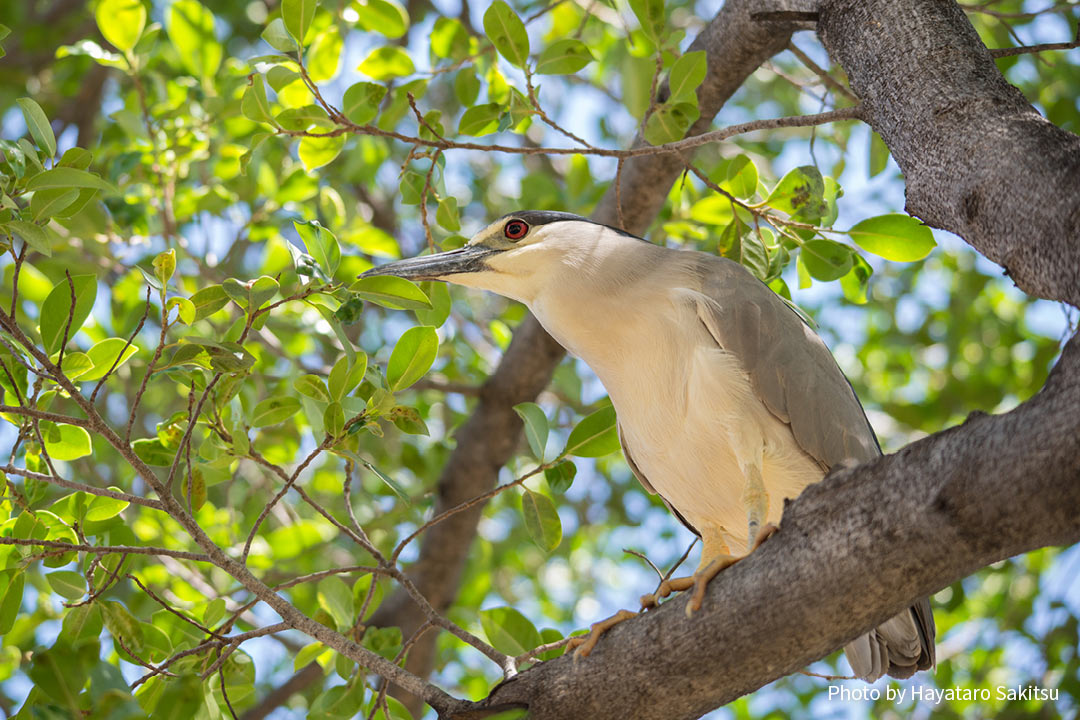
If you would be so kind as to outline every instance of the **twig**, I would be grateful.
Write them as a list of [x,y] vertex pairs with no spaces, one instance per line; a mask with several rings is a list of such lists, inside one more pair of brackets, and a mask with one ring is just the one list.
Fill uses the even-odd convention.
[[1027,46],[1022,46],[1007,48],[995,48],[989,49],[990,54],[995,58],[1007,57],[1025,54],[1030,54],[1056,50],[1068,50],[1080,47],[1080,41],[1070,41],[1072,42],[1046,43]]
[[522,155],[588,155],[617,158],[628,158],[675,153],[728,139],[733,136],[761,130],[795,127],[810,127],[842,120],[863,119],[861,104],[822,113],[761,119],[730,126],[662,145],[646,145],[623,149],[611,149],[595,147],[570,148],[535,146],[513,146],[442,140],[433,140],[410,136],[394,131],[385,130],[374,125],[357,125],[349,121],[341,123],[339,127],[324,133],[280,129],[278,133],[296,137],[334,137],[346,134],[372,135],[398,140],[404,143],[446,150],[470,150]]
[[86,544],[76,544],[50,540],[40,540],[5,537],[0,537],[0,545],[37,546],[53,548],[65,552],[85,552],[101,554],[133,554],[167,556],[199,562],[214,562],[207,555],[185,551],[178,551],[160,547],[119,545],[113,546],[97,546]]
[[[0,472],[16,475],[99,496],[108,497],[133,504],[152,508],[158,510],[164,511],[162,504],[154,499],[146,498],[128,493],[101,488],[80,483],[60,477],[39,473],[14,466],[10,463],[0,468]],[[0,412],[7,412],[1,405]]]
[[96,385],[90,396],[90,402],[94,402],[98,393],[107,380],[116,369],[127,350],[132,344],[134,340],[142,329],[148,317],[151,306],[151,288],[147,284],[145,306],[143,314],[135,329],[128,338],[126,343],[109,369]]
[[67,319],[65,323],[56,366],[62,369],[64,355],[74,317],[77,299],[72,278],[69,270],[65,269],[65,275],[68,285],[70,293],[70,304]]
[[167,603],[139,581],[137,577],[129,573],[125,576],[131,580],[150,597],[165,609],[187,623],[216,639],[223,640],[222,636],[210,628],[192,619]]
[[825,85],[840,95],[855,103],[859,102],[859,98],[846,86],[831,76],[828,71],[820,66],[804,52],[792,41],[788,44],[787,49],[805,66],[821,79]]

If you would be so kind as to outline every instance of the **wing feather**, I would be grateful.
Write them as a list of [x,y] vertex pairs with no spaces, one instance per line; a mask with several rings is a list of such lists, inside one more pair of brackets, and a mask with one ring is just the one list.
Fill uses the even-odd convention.
[[792,308],[750,273],[733,261],[702,254],[700,258],[701,292],[697,308],[699,318],[720,347],[735,356],[749,377],[758,396],[773,415],[790,426],[797,444],[826,470],[844,460],[867,461],[881,454],[874,432],[854,391],[825,344]]

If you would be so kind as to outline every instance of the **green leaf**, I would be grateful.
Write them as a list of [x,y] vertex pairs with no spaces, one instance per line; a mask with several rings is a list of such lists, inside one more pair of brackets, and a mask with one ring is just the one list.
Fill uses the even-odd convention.
[[438,349],[438,337],[434,328],[429,326],[419,326],[408,329],[404,332],[392,351],[387,367],[387,383],[391,392],[396,392],[412,385],[429,370],[435,359]]
[[82,382],[100,380],[115,364],[118,368],[139,350],[134,344],[128,344],[123,338],[108,338],[94,344],[86,353],[92,364],[92,369],[85,373],[79,378]]
[[570,433],[564,454],[585,457],[599,457],[617,451],[620,446],[616,428],[616,413],[613,406],[609,405],[590,414],[580,421]]
[[287,419],[300,410],[301,404],[297,398],[290,396],[279,396],[265,399],[257,404],[252,412],[251,427],[264,427],[280,423]]
[[[67,352],[64,356],[61,368],[65,374],[71,379],[80,379],[82,375],[89,371],[93,367],[93,363],[86,354],[79,352]],[[59,354],[57,353],[57,360]]]
[[367,365],[367,356],[363,353],[359,353],[354,361],[345,356],[340,357],[333,367],[328,379],[328,388],[331,398],[339,400],[353,390],[363,379]]
[[301,47],[304,43],[305,37],[314,17],[317,0],[282,0],[281,5],[282,19],[287,30]]
[[266,123],[272,125],[276,125],[265,89],[265,82],[262,75],[254,74],[251,78],[251,84],[245,91],[241,100],[241,111],[244,116],[256,122]]
[[461,60],[469,55],[469,35],[463,24],[455,18],[449,17],[439,17],[435,22],[430,38],[430,44],[432,55],[437,58],[442,58],[454,60]]
[[529,445],[534,455],[539,461],[543,462],[545,449],[549,433],[548,419],[542,409],[537,404],[530,402],[524,402],[512,407],[521,418],[524,423],[524,431]]
[[46,450],[53,460],[70,461],[89,455],[92,451],[90,434],[83,427],[65,424],[56,424],[42,420],[40,424]]
[[39,148],[45,151],[48,157],[53,157],[56,152],[56,139],[48,119],[39,105],[32,98],[18,98],[16,102],[20,107],[26,124],[32,137]]
[[[40,331],[45,349],[50,355],[59,349],[64,337],[65,326],[68,330],[67,339],[71,340],[87,318],[94,304],[97,292],[97,278],[93,275],[79,275],[71,277],[70,285],[66,277],[55,285],[41,306],[40,321]],[[72,291],[74,291],[74,305],[72,305]]]
[[456,197],[451,196],[440,199],[436,213],[436,220],[439,225],[450,232],[458,232],[461,228],[460,219]]
[[805,267],[813,278],[822,281],[832,281],[840,278],[852,268],[852,251],[850,247],[830,240],[822,239],[815,239],[804,243],[801,249],[802,260]]
[[210,77],[216,73],[222,60],[223,50],[214,33],[214,15],[196,0],[176,0],[166,9],[165,20],[169,38],[176,49],[182,62],[195,76]]
[[45,576],[46,580],[54,592],[69,600],[75,600],[81,598],[86,592],[87,587],[85,577],[79,573],[71,571],[56,571]]
[[52,240],[50,234],[42,227],[33,223],[20,220],[10,220],[3,226],[23,239],[29,247],[45,256],[51,256],[51,250]]
[[756,192],[758,181],[758,171],[751,159],[745,155],[739,155],[732,159],[727,172],[727,189],[737,197],[746,199],[753,197]]
[[545,495],[526,489],[521,498],[524,522],[529,535],[536,545],[546,552],[550,552],[559,546],[562,538],[562,531],[560,518],[552,501]]
[[80,191],[73,189],[53,188],[35,191],[31,199],[30,210],[35,222],[45,221],[57,215],[72,205],[79,197]]
[[415,72],[415,66],[412,59],[403,48],[396,46],[380,47],[371,52],[363,62],[359,65],[358,70],[376,80],[384,80],[409,75]]
[[459,122],[458,130],[460,134],[469,135],[477,137],[496,132],[499,128],[499,121],[503,114],[503,106],[497,103],[487,103],[468,108],[463,114]]
[[855,304],[865,304],[867,300],[868,283],[873,271],[871,266],[857,253],[853,253],[853,268],[839,280],[846,299]]
[[6,573],[9,580],[0,605],[0,636],[10,631],[18,615],[22,603],[25,578],[25,574],[20,570],[7,570],[2,572]]
[[341,257],[340,245],[335,235],[326,228],[314,221],[303,223],[294,221],[294,226],[304,243],[307,251],[317,262],[328,279],[332,279],[338,268]]
[[358,24],[365,30],[371,32],[377,32],[389,38],[395,39],[403,36],[408,29],[410,21],[406,9],[398,3],[391,0],[367,0],[363,4],[353,4],[359,15]]
[[339,629],[346,629],[351,627],[354,617],[353,594],[348,585],[339,577],[331,575],[319,581],[317,588],[317,597],[319,606],[328,612],[333,618]]
[[516,609],[509,607],[497,607],[479,611],[480,622],[489,643],[499,651],[511,656],[520,655],[542,644],[539,633],[530,621]]
[[888,165],[888,161],[890,156],[890,152],[887,146],[881,138],[875,131],[870,130],[870,145],[868,155],[868,173],[869,177],[873,177],[884,171]]
[[[98,522],[107,520],[120,514],[129,504],[127,501],[105,496],[96,496],[90,502],[86,510],[85,519],[91,522]],[[115,487],[108,488],[119,492],[120,488]]]
[[564,460],[545,470],[545,478],[549,487],[553,493],[561,494],[568,490],[572,483],[576,475],[576,466],[572,461]]
[[141,651],[143,646],[143,635],[141,623],[131,614],[126,607],[117,602],[108,601],[100,603],[103,615],[103,621],[110,634],[121,639],[126,647],[137,653]]
[[340,153],[345,143],[345,136],[340,136],[302,137],[298,145],[298,155],[305,168],[309,172],[332,162]]
[[320,642],[316,641],[305,646],[294,656],[294,672],[297,672],[311,663],[320,655],[325,652],[329,652],[329,648]]
[[332,399],[322,378],[311,374],[306,374],[294,381],[293,386],[300,393],[317,401],[329,403]]
[[147,15],[141,0],[101,0],[95,10],[95,18],[99,29],[103,37],[121,52],[131,51],[137,43],[144,29]]
[[323,422],[325,432],[332,437],[337,437],[341,435],[345,421],[344,410],[340,402],[333,400],[327,407],[324,413]]
[[451,301],[447,283],[430,281],[424,283],[422,288],[430,299],[432,306],[431,310],[413,310],[419,324],[441,327],[450,315]]
[[163,252],[156,256],[152,263],[155,276],[161,284],[162,287],[166,286],[174,273],[176,266],[176,258],[174,248],[167,251]]
[[417,435],[430,435],[429,431],[425,423],[419,413],[415,408],[404,406],[394,406],[388,415],[395,425],[404,432]]
[[688,102],[673,102],[669,101],[657,107],[646,123],[644,136],[646,141],[653,145],[661,145],[681,140],[699,115],[696,105]]
[[226,610],[226,603],[225,599],[220,597],[208,602],[203,611],[202,621],[204,625],[211,628],[217,625],[219,621],[224,618]]
[[863,220],[846,232],[858,246],[888,260],[900,262],[912,262],[925,258],[936,245],[930,228],[911,216],[903,214],[888,214]]
[[290,53],[298,51],[299,47],[285,26],[284,21],[280,18],[274,18],[267,26],[261,34],[262,39],[278,51],[285,53]]
[[630,6],[638,20],[642,30],[654,43],[659,44],[664,33],[665,25],[665,15],[664,0],[630,0]]
[[514,11],[502,0],[495,0],[485,13],[483,19],[484,31],[500,54],[512,64],[523,69],[527,62],[530,51],[529,39],[524,24]]
[[222,285],[211,285],[196,292],[190,299],[195,308],[195,321],[203,319],[213,314],[228,304],[229,298]]
[[461,104],[466,107],[472,106],[477,100],[481,86],[480,80],[477,78],[475,70],[471,67],[465,67],[456,74],[454,82],[454,88],[456,97]]
[[705,78],[707,69],[707,56],[705,51],[693,51],[683,55],[674,63],[669,74],[669,85],[671,101],[677,102],[681,100],[690,102],[696,105],[697,100],[696,91]]
[[350,287],[350,290],[366,301],[373,302],[388,308],[403,310],[432,309],[432,304],[426,295],[417,285],[406,279],[393,276],[375,276],[356,280]]
[[92,188],[116,193],[116,187],[98,176],[84,170],[71,167],[58,166],[35,175],[27,184],[27,190],[36,190],[44,188],[63,188],[68,189],[73,187]]
[[172,450],[165,447],[159,439],[155,438],[151,439],[141,439],[133,441],[131,444],[132,449],[139,458],[147,464],[152,466],[167,467],[171,466],[176,453]]
[[766,204],[775,209],[810,220],[821,218],[829,210],[824,199],[824,180],[819,170],[813,166],[800,166],[785,174],[766,199]]
[[173,297],[168,300],[166,304],[166,314],[171,316],[171,312],[174,307],[179,309],[176,315],[172,322],[178,320],[182,323],[189,326],[195,322],[196,312],[195,306],[189,299],[181,297]]
[[576,73],[594,60],[592,53],[584,43],[576,39],[562,39],[553,43],[542,51],[538,59],[535,72],[539,74],[571,74]]
[[370,123],[378,114],[379,106],[386,94],[387,90],[384,86],[367,82],[360,82],[352,85],[345,91],[341,110],[347,119],[358,125],[364,125]]

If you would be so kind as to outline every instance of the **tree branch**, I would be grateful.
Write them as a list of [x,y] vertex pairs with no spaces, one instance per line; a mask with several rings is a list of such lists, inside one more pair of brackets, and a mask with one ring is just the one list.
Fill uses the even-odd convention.
[[886,143],[906,177],[907,211],[931,225],[955,232],[985,256],[1003,266],[1019,287],[1030,294],[1080,306],[1080,167],[1080,138],[1053,125],[1039,114],[1015,87],[1006,81],[961,8],[956,3],[927,0],[899,4],[884,0],[834,0],[822,3],[819,34],[831,57],[842,65],[856,94],[862,99],[866,119]]

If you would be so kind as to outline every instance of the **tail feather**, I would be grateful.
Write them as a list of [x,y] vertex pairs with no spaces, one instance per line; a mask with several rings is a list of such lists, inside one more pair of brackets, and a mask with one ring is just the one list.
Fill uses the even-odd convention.
[[936,663],[935,642],[936,630],[928,598],[922,598],[913,606],[845,646],[845,653],[855,675],[869,682],[874,682],[886,673],[897,678],[911,677],[915,672],[932,668]]

